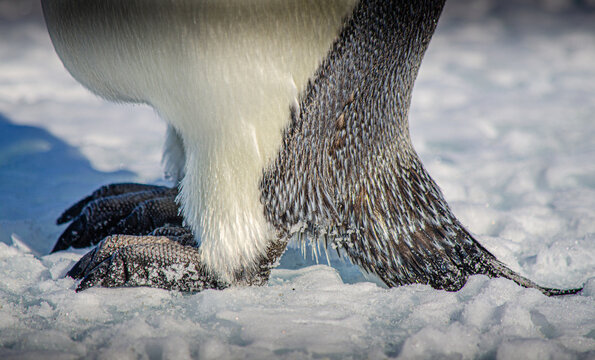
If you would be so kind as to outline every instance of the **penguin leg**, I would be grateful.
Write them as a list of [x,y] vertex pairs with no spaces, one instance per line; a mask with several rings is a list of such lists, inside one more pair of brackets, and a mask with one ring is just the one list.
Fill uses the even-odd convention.
[[183,219],[179,214],[178,206],[175,201],[178,192],[176,188],[132,183],[122,183],[103,186],[65,211],[57,221],[58,225],[71,221],[67,229],[62,233],[54,247],[52,252],[63,250],[70,247],[81,248],[96,244],[106,236],[116,234],[145,235],[157,228],[169,224],[181,227]]
[[82,279],[76,290],[78,292],[94,286],[111,287],[128,287],[145,286],[189,292],[194,292],[206,289],[223,289],[229,285],[208,272],[205,267],[201,265],[200,256],[200,250],[194,246],[186,244],[179,238],[175,236],[148,236],[112,235],[102,240],[95,249],[83,256],[67,274],[76,279]]

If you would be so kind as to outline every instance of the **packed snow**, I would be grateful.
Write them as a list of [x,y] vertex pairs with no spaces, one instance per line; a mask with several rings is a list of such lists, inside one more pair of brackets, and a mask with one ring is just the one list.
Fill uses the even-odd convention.
[[79,358],[122,359],[295,359],[326,358],[379,359],[388,358],[595,359],[595,5],[594,1],[536,0],[450,0],[423,64],[416,84],[410,121],[413,141],[429,172],[440,185],[456,216],[503,262],[542,285],[566,288],[586,285],[579,295],[549,298],[532,289],[524,289],[507,280],[474,275],[460,292],[446,292],[419,285],[387,289],[369,281],[354,267],[333,255],[330,268],[323,259],[317,266],[309,249],[304,260],[299,249],[290,248],[267,286],[211,290],[192,295],[147,288],[115,289],[94,288],[75,294],[76,281],[63,276],[86,249],[47,254],[63,229],[53,222],[64,209],[102,184],[124,181],[166,183],[161,178],[160,156],[165,124],[147,107],[110,104],[93,96],[69,76],[54,53],[35,1],[0,1],[0,359],[75,359]]

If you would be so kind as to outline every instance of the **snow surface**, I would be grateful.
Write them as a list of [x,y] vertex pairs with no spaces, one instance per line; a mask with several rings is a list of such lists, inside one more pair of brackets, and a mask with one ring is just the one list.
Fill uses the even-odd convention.
[[220,358],[254,359],[371,358],[595,359],[595,5],[593,1],[519,0],[450,0],[423,64],[415,90],[411,118],[412,137],[417,150],[461,221],[496,255],[515,270],[544,285],[562,287],[587,286],[580,295],[548,299],[536,290],[524,289],[507,280],[475,276],[456,294],[418,285],[386,289],[364,280],[354,268],[335,259],[336,268],[314,264],[310,256],[304,260],[297,249],[290,249],[267,286],[211,291],[190,295],[153,289],[91,289],[76,295],[74,280],[62,276],[85,251],[69,251],[46,255],[63,228],[53,223],[62,210],[102,184],[120,181],[162,182],[159,162],[165,126],[149,108],[108,104],[88,93],[68,75],[53,52],[35,2],[0,0],[0,358],[64,359],[87,358],[149,359]]

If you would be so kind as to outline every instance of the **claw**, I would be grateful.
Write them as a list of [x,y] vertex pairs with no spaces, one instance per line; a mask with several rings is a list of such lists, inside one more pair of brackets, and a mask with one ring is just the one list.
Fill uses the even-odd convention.
[[84,207],[91,201],[95,200],[93,196],[94,195],[90,195],[81,200],[63,212],[60,216],[56,221],[56,225],[60,225],[70,221],[76,217],[79,216]]
[[120,287],[126,285],[126,273],[123,259],[116,252],[113,256],[96,266],[90,271],[88,273],[78,285],[75,291],[79,292],[98,285],[105,287]]
[[90,267],[94,262],[94,258],[98,250],[98,246],[91,251],[86,254],[70,269],[66,275],[74,279],[79,279],[83,278],[88,271]]
[[[84,243],[91,243],[91,241],[87,241],[86,230],[87,226],[86,217],[80,217],[69,225],[66,230],[62,233],[51,252],[52,253],[63,250],[67,249],[71,246],[76,248],[80,248],[85,247]],[[82,246],[78,246],[79,244],[83,244]]]

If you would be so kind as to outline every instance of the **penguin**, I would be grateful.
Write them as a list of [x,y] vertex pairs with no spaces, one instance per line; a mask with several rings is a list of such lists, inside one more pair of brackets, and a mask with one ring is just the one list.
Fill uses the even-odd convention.
[[446,0],[154,0],[42,0],[45,21],[55,50],[70,74],[95,94],[112,101],[150,105],[168,123],[163,158],[166,174],[175,182],[173,188],[131,183],[113,184],[102,187],[64,212],[57,223],[71,223],[57,241],[53,251],[97,245],[74,265],[67,275],[81,280],[77,292],[93,286],[116,287],[147,286],[190,292],[234,286],[264,284],[290,241],[309,241],[340,253],[390,287],[416,283],[457,292],[473,274],[507,278],[548,295],[574,294],[582,289],[555,289],[543,287],[509,269],[486,250],[454,216],[437,184],[432,180],[411,144],[408,119],[413,84]]

